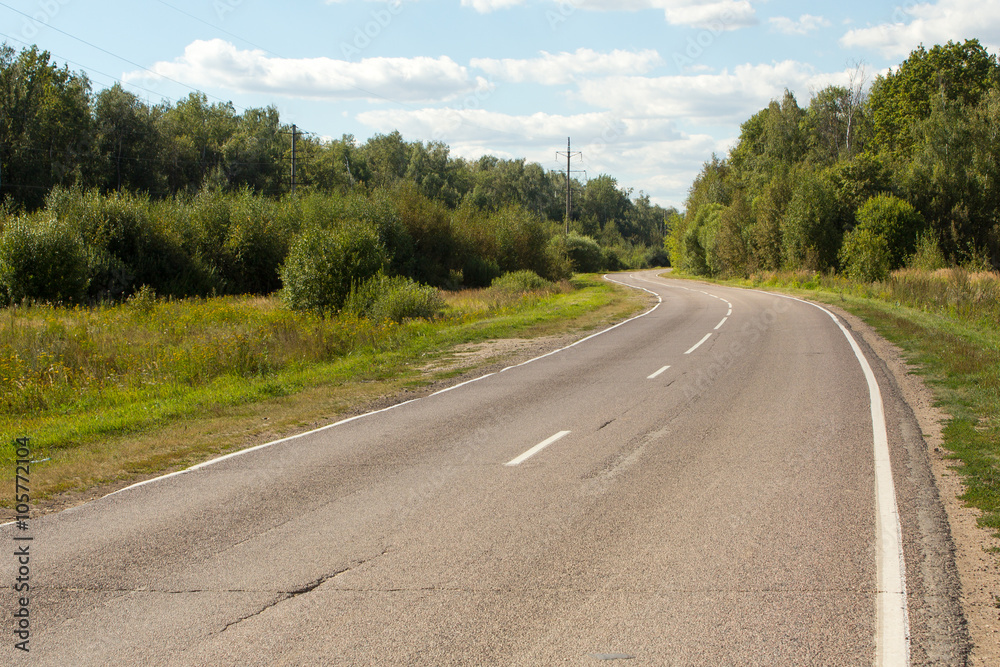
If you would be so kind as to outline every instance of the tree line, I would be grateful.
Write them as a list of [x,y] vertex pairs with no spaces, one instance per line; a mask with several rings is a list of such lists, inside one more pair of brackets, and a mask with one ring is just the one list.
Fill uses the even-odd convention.
[[735,277],[785,269],[839,271],[866,280],[884,279],[890,271],[908,264],[930,268],[962,264],[982,269],[1000,267],[1000,68],[995,57],[976,40],[915,49],[905,61],[867,86],[860,66],[847,86],[830,86],[816,93],[805,108],[788,92],[742,124],[738,142],[725,158],[712,156],[689,189],[685,215],[675,217],[667,242],[673,264],[695,274]]
[[[436,286],[478,285],[502,270],[531,269],[553,277],[570,270],[591,271],[665,263],[665,222],[674,212],[652,204],[648,196],[622,187],[609,174],[571,183],[573,202],[572,233],[564,238],[565,175],[524,160],[485,156],[475,161],[453,157],[444,142],[405,141],[399,132],[376,135],[361,144],[348,134],[332,141],[301,133],[296,143],[296,193],[291,192],[292,127],[282,121],[276,107],[239,111],[230,103],[212,102],[200,92],[175,102],[149,103],[118,85],[95,92],[85,74],[54,63],[48,53],[33,47],[18,52],[5,44],[0,47],[0,218],[6,240],[0,253],[11,261],[0,272],[12,276],[14,249],[61,235],[71,236],[85,262],[85,286],[43,295],[47,299],[125,298],[145,283],[164,294],[266,292],[282,286],[280,269],[298,237],[307,230],[363,221],[375,231],[386,270]],[[535,229],[531,242],[504,246],[511,227]],[[43,297],[23,285],[7,292],[7,299]],[[266,248],[256,247],[255,234],[267,235]],[[498,225],[486,240],[486,224]]]

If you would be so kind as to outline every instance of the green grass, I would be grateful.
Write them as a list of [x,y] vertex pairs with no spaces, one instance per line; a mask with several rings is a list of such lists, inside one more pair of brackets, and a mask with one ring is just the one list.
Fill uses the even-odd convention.
[[972,273],[958,268],[929,272],[909,269],[895,272],[888,280],[875,283],[852,282],[841,277],[804,273],[763,274],[744,280],[721,282],[784,291],[841,307],[870,323],[883,337],[900,347],[908,361],[916,365],[935,395],[938,406],[950,416],[944,426],[944,442],[964,479],[966,490],[961,499],[981,510],[980,524],[1000,534],[1000,275],[993,273]]
[[[597,279],[584,277],[526,292],[492,289],[446,293],[443,313],[436,318],[374,321],[349,315],[328,318],[286,310],[276,297],[231,297],[164,301],[147,296],[122,305],[67,309],[40,305],[0,310],[0,439],[30,436],[35,460],[51,459],[31,469],[36,498],[173,468],[246,443],[247,436],[264,432],[244,425],[264,414],[281,414],[284,421],[273,426],[283,432],[336,416],[329,411],[349,410],[386,394],[414,388],[456,374],[454,366],[429,373],[426,368],[456,345],[506,337],[530,337],[591,328],[635,311],[640,300]],[[13,447],[0,448],[0,467],[12,469]],[[10,505],[5,479],[0,506]]]

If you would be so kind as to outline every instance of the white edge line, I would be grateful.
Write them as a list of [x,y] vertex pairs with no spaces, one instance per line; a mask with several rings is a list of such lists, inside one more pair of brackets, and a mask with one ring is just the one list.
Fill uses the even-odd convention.
[[565,347],[550,352],[540,356],[518,364],[503,369],[500,373],[524,366],[565,351],[599,336],[603,335],[632,322],[647,316],[659,308],[663,301],[661,296],[655,292],[635,285],[629,285],[613,279],[606,275],[602,277],[608,281],[633,289],[638,289],[649,293],[657,297],[658,301],[654,307],[643,313],[579,340]]
[[538,453],[550,445],[570,434],[570,431],[561,431],[533,447],[514,459],[503,465],[510,467],[517,466]]
[[706,342],[712,335],[712,333],[709,333],[700,341],[685,353],[685,355],[690,355]]
[[459,388],[479,381],[491,377],[497,373],[490,373],[485,375],[484,375],[455,385],[438,391],[429,395],[428,397],[437,396],[454,390]]
[[750,290],[778,297],[798,301],[817,308],[831,317],[846,337],[860,364],[869,389],[872,421],[877,519],[876,533],[878,554],[877,563],[877,606],[876,665],[908,665],[910,657],[910,640],[902,533],[892,474],[885,417],[880,389],[871,367],[856,340],[835,314],[822,306],[795,297],[758,290]]
[[664,366],[664,367],[652,374],[646,379],[652,380],[657,378],[671,368],[671,366]]
[[[422,400],[416,398],[375,411],[347,418],[328,425],[242,450],[237,451],[184,469],[139,482],[110,493],[95,500],[101,500],[124,492],[211,466],[226,460],[340,426],[353,421],[379,414]],[[657,297],[658,303],[648,311],[584,338],[565,347],[502,370],[502,372],[523,366],[564,351],[646,316],[655,311],[663,302],[660,295],[650,290],[618,281],[604,275],[605,280],[631,288],[645,291]],[[429,395],[428,398],[486,378],[496,374],[491,373]],[[13,525],[16,521],[0,524],[0,528]],[[67,513],[84,505],[79,505],[62,511]]]
[[715,330],[719,330],[728,320],[730,316],[727,316],[723,318],[723,319],[715,328]]

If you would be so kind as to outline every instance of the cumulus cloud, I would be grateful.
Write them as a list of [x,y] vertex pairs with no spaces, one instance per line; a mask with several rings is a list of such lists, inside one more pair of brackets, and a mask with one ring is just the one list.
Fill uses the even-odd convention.
[[[732,30],[757,24],[756,12],[749,0],[711,0],[707,3],[703,0],[550,0],[550,4],[554,3],[573,11],[580,10],[603,11],[635,11],[655,9],[663,10],[668,24],[694,27]],[[461,5],[485,13],[520,5],[527,4],[528,0],[461,0]]]
[[814,31],[822,27],[827,27],[831,25],[830,21],[820,16],[815,16],[808,14],[803,14],[797,21],[787,17],[772,17],[767,20],[773,28],[779,32],[789,35],[804,35]]
[[583,47],[572,53],[563,52],[555,54],[544,52],[536,59],[499,59],[477,58],[470,61],[470,66],[483,70],[492,79],[514,83],[531,82],[553,85],[569,83],[581,77],[598,76],[621,72],[644,74],[663,62],[656,50],[645,50],[638,52],[615,50],[609,53],[600,53]]
[[[488,85],[484,79],[472,77],[467,69],[447,57],[371,58],[353,62],[324,58],[287,59],[270,56],[263,51],[238,49],[230,43],[220,39],[196,41],[187,46],[183,55],[171,62],[158,62],[149,68],[154,73],[195,86],[210,88],[219,87],[241,92],[278,94],[293,97],[319,99],[358,99],[418,102],[450,99]],[[125,74],[124,81],[146,80],[156,77],[145,70]]]
[[844,48],[866,48],[879,51],[883,56],[893,58],[904,57],[921,44],[928,46],[945,43],[950,40],[959,41],[975,36],[986,46],[992,50],[1000,49],[1000,0],[939,0],[939,1],[897,7],[884,24],[849,30],[839,41]]
[[505,9],[517,5],[524,4],[525,0],[461,0],[461,6],[466,7],[471,7],[481,13],[489,13],[496,10]]

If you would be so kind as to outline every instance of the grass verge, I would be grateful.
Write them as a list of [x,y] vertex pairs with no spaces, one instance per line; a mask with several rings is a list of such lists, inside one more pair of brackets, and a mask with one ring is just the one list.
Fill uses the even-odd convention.
[[933,392],[940,408],[950,416],[944,427],[944,443],[962,476],[966,490],[961,499],[982,511],[979,523],[1000,537],[1000,275],[993,273],[973,273],[956,268],[931,272],[908,269],[896,272],[885,282],[858,284],[842,277],[805,273],[758,274],[747,280],[712,281],[717,283],[776,290],[841,307],[865,320],[885,338],[898,346],[910,363],[914,364]]
[[[558,336],[591,330],[634,313],[645,304],[640,295],[583,275],[570,282],[529,291],[469,290],[445,295],[447,305],[441,317],[396,323],[353,317],[324,318],[286,311],[274,297],[196,299],[135,303],[92,309],[63,309],[44,306],[10,309],[0,315],[0,438],[9,443],[16,437],[30,436],[33,450],[32,498],[73,497],[98,487],[119,486],[141,477],[181,468],[212,456],[334,421],[341,414],[360,411],[392,396],[459,374],[488,359],[442,363],[456,346],[495,339]],[[14,497],[12,480],[5,476],[0,488],[0,507],[9,508]],[[13,447],[4,447],[0,456],[2,469],[13,470]]]

